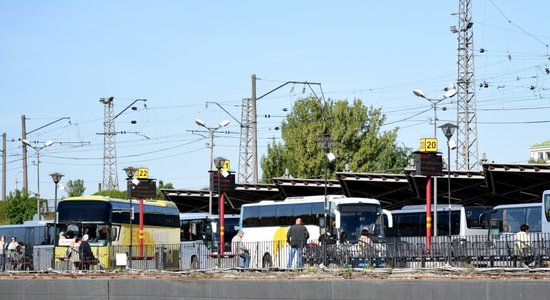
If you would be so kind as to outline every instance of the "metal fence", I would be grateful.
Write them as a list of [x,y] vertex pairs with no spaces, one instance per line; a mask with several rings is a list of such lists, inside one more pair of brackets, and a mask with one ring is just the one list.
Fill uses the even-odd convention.
[[[450,266],[468,268],[481,267],[501,267],[512,268],[535,267],[548,267],[550,262],[550,234],[530,234],[529,245],[523,245],[514,239],[514,235],[501,235],[497,237],[479,236],[453,237],[440,236],[432,237],[429,250],[426,246],[426,237],[387,238],[376,241],[369,245],[361,245],[357,243],[331,243],[321,244],[314,240],[308,241],[302,252],[303,267],[322,265],[331,268],[426,268]],[[243,267],[243,259],[235,253],[225,253],[221,255],[214,253],[201,241],[194,241],[177,244],[147,245],[140,249],[137,245],[133,247],[131,253],[129,246],[111,246],[95,253],[97,260],[86,262],[79,261],[75,262],[63,257],[54,257],[54,250],[52,246],[29,246],[18,256],[9,257],[6,270],[42,270],[53,269],[62,271],[73,270],[130,268],[140,270],[181,270]],[[265,242],[244,243],[250,259],[246,268],[287,268],[291,249],[285,241],[267,241]],[[296,267],[296,259],[291,265]]]

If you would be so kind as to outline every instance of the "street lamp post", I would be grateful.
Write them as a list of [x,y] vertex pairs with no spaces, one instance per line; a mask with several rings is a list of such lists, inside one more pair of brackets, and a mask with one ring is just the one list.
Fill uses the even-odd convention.
[[[214,162],[213,154],[214,140],[214,132],[219,129],[228,125],[229,125],[230,121],[226,120],[221,121],[218,125],[217,127],[208,127],[204,121],[200,119],[198,119],[194,121],[198,125],[207,129],[209,134],[210,144],[208,148],[210,148],[210,165],[209,170],[213,170]],[[210,188],[209,195],[209,215],[212,215],[212,188]]]
[[24,139],[22,141],[23,144],[32,148],[36,151],[37,160],[36,164],[37,166],[37,209],[38,219],[41,220],[40,209],[40,166],[39,168],[40,162],[40,151],[45,148],[50,146],[55,142],[51,141],[48,141],[44,143],[42,147],[36,147],[31,144],[28,140]]
[[57,195],[58,185],[61,179],[64,175],[61,174],[57,172],[50,174],[55,185],[54,212],[54,246],[55,244],[55,239],[57,235],[56,228],[57,223],[58,219],[57,212]]
[[[328,163],[334,160],[335,158],[334,154],[329,151],[331,147],[333,142],[327,134],[321,140],[321,145],[324,151],[325,157],[324,191],[324,206],[325,234],[330,231],[330,225],[328,221]],[[323,263],[326,264],[326,247],[327,242],[326,235],[323,244]]]
[[218,199],[219,203],[218,204],[219,228],[219,238],[218,261],[218,268],[222,267],[221,266],[221,254],[223,254],[225,241],[224,224],[225,223],[224,216],[225,212],[224,211],[224,195],[221,190],[221,171],[227,160],[222,157],[217,157],[214,161],[217,172],[217,179]]
[[127,189],[129,200],[129,209],[130,207],[129,214],[130,234],[129,253],[128,264],[131,269],[132,267],[132,257],[133,235],[133,225],[134,213],[132,199],[132,180],[134,179],[135,171],[136,173],[136,168],[132,167],[128,167],[123,169],[125,172],[127,176]]
[[[448,98],[452,98],[457,94],[457,90],[455,88],[452,84],[444,89],[445,93],[441,98],[436,99],[427,97],[422,90],[416,89],[413,90],[413,94],[418,97],[424,98],[430,102],[433,109],[434,114],[433,121],[434,125],[433,132],[433,138],[437,139],[437,105],[442,101]],[[437,177],[427,177],[427,193],[431,193],[432,184],[431,184],[433,180],[433,184],[434,212],[434,224],[433,228],[434,236],[437,236],[437,226],[438,222],[437,213]],[[427,208],[427,214],[431,213],[431,208],[429,212]],[[429,196],[427,194],[427,199]]]
[[[451,123],[447,123],[440,126],[447,140],[448,155],[447,160],[447,168],[448,190],[448,238],[449,246],[450,248],[451,236],[451,179],[450,165],[451,160],[450,156],[451,146],[451,138],[454,133],[454,131],[459,127]],[[451,262],[451,253],[449,247],[449,266]]]

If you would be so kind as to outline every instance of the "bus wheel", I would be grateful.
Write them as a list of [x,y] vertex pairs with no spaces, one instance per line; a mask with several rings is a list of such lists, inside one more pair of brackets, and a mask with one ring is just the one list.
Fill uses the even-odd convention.
[[265,254],[262,260],[262,268],[272,268],[273,266],[272,258],[270,254]]
[[199,267],[199,261],[197,256],[193,256],[191,259],[191,269],[199,269],[200,265]]

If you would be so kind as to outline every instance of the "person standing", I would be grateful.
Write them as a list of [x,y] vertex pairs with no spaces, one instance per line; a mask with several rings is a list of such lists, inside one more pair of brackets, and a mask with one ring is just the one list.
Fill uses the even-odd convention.
[[71,244],[70,248],[70,252],[69,262],[70,260],[72,266],[71,267],[73,271],[79,269],[80,269],[81,264],[80,259],[80,249],[81,241],[79,237],[77,237]]
[[307,229],[300,218],[297,218],[295,224],[290,227],[287,233],[287,243],[291,246],[290,256],[287,264],[287,268],[291,268],[295,255],[296,257],[296,268],[302,268],[302,255],[303,249],[306,245],[309,237],[309,233]]
[[373,243],[369,236],[369,230],[367,226],[366,226],[362,228],[362,229],[360,238],[358,239],[359,247],[360,247],[362,256],[366,258],[367,254],[372,254],[373,247]]
[[529,238],[528,232],[529,226],[526,224],[522,224],[520,227],[520,231],[515,234],[514,237],[515,238],[514,249],[515,255],[523,259],[524,266],[528,266],[531,262],[530,258],[532,254],[531,249],[530,236]]
[[82,266],[84,270],[89,270],[91,265],[94,263],[95,259],[89,243],[88,242],[89,237],[86,233],[82,238],[82,241],[79,248],[79,252]]
[[5,235],[2,235],[0,239],[0,268],[2,272],[5,272],[6,257],[7,247],[6,239]]
[[9,243],[7,248],[9,253],[9,257],[14,271],[15,269],[16,271],[18,258],[17,248],[19,245],[15,236],[13,238],[12,236],[10,243]]
[[248,268],[249,266],[250,259],[250,255],[249,251],[245,248],[244,244],[242,241],[242,237],[244,236],[244,232],[240,229],[237,234],[233,237],[232,242],[232,252],[235,254],[239,255],[240,259],[240,265],[238,265],[242,268]]

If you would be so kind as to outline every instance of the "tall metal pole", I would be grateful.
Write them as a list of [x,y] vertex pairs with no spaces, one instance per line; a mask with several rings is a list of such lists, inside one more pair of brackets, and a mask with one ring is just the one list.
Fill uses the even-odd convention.
[[5,131],[2,135],[2,200],[6,200],[6,158],[7,156],[6,151],[7,151],[6,146],[6,135]]
[[40,209],[40,167],[39,169],[40,164],[39,151],[41,151],[37,148],[36,147],[37,161],[37,197],[37,206],[38,220],[41,220]]
[[130,177],[127,181],[127,187],[129,196],[130,206],[130,210],[129,214],[130,218],[129,222],[130,226],[130,231],[129,256],[129,268],[132,268],[132,260],[133,256],[132,252],[133,242],[133,225],[134,213],[132,197],[132,185]]
[[257,141],[257,118],[256,101],[257,103],[256,94],[256,74],[252,74],[252,98],[251,102],[252,110],[251,114],[252,120],[251,124],[252,126],[252,156],[253,182],[254,184],[258,183],[258,172]]
[[[449,197],[449,226],[449,242],[451,242],[451,147],[449,144],[450,138],[447,138],[447,193]],[[449,263],[451,262],[449,257]],[[450,254],[449,252],[449,256],[450,258]]]
[[218,195],[218,201],[219,199],[218,208],[218,219],[220,223],[219,226],[219,248],[217,252],[218,268],[221,268],[221,253],[223,250],[223,246],[222,242],[223,236],[223,229],[221,221],[223,217],[223,207],[222,209],[223,204],[222,202],[223,200],[221,196],[220,179],[220,170],[218,169],[216,174],[218,178],[217,177],[218,185],[217,183]]
[[[212,169],[213,171],[213,157],[214,137],[214,133],[215,129],[209,128],[210,142],[210,162],[209,173]],[[210,187],[209,192],[209,213],[210,217],[212,215],[213,195],[212,187]]]
[[139,252],[140,258],[144,259],[143,258],[144,234],[144,208],[143,197],[139,197]]
[[[22,188],[23,192],[28,192],[28,184],[27,163],[27,145],[23,143],[22,148],[22,165],[23,179]],[[25,115],[21,115],[22,127],[22,140],[26,140],[26,119]]]
[[58,191],[57,183],[54,182],[55,186],[55,191],[54,196],[55,194],[54,200],[55,198],[54,207],[54,247],[55,245],[55,239],[57,235],[56,231],[57,223],[57,189]]

